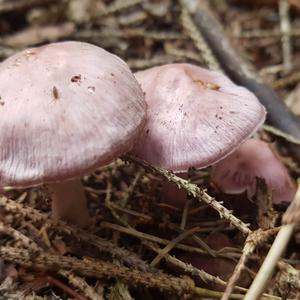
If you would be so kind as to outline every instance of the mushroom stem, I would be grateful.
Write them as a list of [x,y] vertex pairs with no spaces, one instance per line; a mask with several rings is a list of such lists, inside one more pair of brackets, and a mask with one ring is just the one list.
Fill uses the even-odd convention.
[[62,182],[48,184],[48,189],[51,194],[52,200],[52,214],[53,218],[58,219],[63,219],[63,220],[77,225],[81,227],[85,227],[88,223],[89,219],[89,215],[87,207],[87,201],[83,187],[81,181],[78,179]]

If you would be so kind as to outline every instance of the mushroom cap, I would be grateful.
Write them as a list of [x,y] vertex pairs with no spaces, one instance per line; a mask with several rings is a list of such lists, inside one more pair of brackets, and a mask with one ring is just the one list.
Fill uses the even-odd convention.
[[255,194],[256,188],[256,177],[263,178],[272,194],[272,199],[274,203],[287,202],[291,202],[293,199],[297,189],[295,183],[290,176],[287,170],[280,160],[277,153],[266,143],[262,141],[254,139],[250,139],[245,142],[234,152],[218,163],[212,166],[211,175],[211,179],[219,189],[228,194],[238,194],[247,191],[248,196],[251,197]]
[[96,168],[109,162],[121,154],[130,150],[145,124],[146,106],[142,90],[125,62],[118,57],[96,46],[86,43],[69,41],[50,44],[40,47],[27,49],[7,59],[0,64],[0,186],[8,185],[18,187],[25,187],[50,182],[54,182],[80,176]]
[[133,151],[138,156],[154,165],[178,172],[184,172],[190,167],[202,168],[212,164],[223,158],[238,147],[243,141],[253,134],[264,121],[266,112],[253,93],[242,87],[236,85],[223,74],[188,64],[170,64],[135,73],[135,75],[145,93],[148,106],[146,126]]

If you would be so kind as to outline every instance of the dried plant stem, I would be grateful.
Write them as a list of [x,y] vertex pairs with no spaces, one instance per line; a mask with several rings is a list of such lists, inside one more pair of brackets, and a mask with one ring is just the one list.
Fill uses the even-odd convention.
[[[92,300],[99,300],[99,294],[96,293],[85,281],[85,280],[75,275],[71,272],[69,271],[59,270],[58,273],[63,276],[67,278],[71,284],[76,287],[80,290]],[[9,235],[10,235],[16,240],[18,240],[22,242],[24,246],[29,248],[32,252],[38,252],[44,250],[40,248],[36,243],[19,231],[15,229],[8,225],[4,225],[1,221],[0,226],[0,232],[4,232]],[[57,282],[54,283],[57,285]]]
[[97,40],[106,38],[110,37],[127,38],[138,38],[136,37],[159,41],[174,40],[181,40],[183,39],[182,35],[176,32],[172,31],[148,31],[143,28],[125,28],[127,29],[101,30],[102,31],[97,30],[93,31],[94,30],[84,30],[76,32],[73,37],[77,39],[92,40]]
[[235,227],[243,233],[243,234],[248,235],[251,231],[246,224],[236,217],[231,212],[203,190],[196,185],[191,183],[187,180],[181,178],[177,176],[172,172],[165,170],[161,168],[152,166],[146,162],[136,157],[128,156],[126,158],[133,162],[134,162],[153,172],[157,173],[165,177],[169,181],[174,183],[180,188],[184,189],[191,195],[199,200],[204,202],[218,212],[221,217],[227,220]]
[[63,221],[55,221],[51,219],[46,215],[30,207],[27,207],[13,201],[5,197],[0,197],[0,207],[2,207],[9,212],[21,214],[29,218],[33,221],[41,221],[52,226],[57,230],[65,234],[70,235],[80,240],[93,245],[105,253],[110,253],[114,257],[125,263],[130,266],[132,266],[141,270],[154,270],[149,265],[133,253],[125,249],[119,247],[111,242],[101,238],[84,230],[66,225]]
[[[119,1],[113,1],[112,4],[110,4],[100,16],[105,16],[109,15],[125,10],[142,3],[145,0],[123,0]],[[97,17],[99,17],[98,15]]]
[[241,273],[245,266],[248,256],[254,251],[255,247],[255,245],[254,244],[250,244],[246,242],[243,251],[243,253],[239,261],[234,270],[233,274],[229,280],[225,291],[221,299],[222,300],[226,300],[230,299],[231,294],[235,286],[235,284],[239,278]]
[[[107,228],[109,229],[118,231],[129,235],[134,236],[142,240],[146,240],[160,244],[164,245],[168,245],[170,244],[170,240],[165,239],[152,235],[138,231],[132,228],[125,227],[115,224],[107,222],[102,222],[101,225],[103,228]],[[202,254],[207,254],[207,252],[201,249],[191,246],[183,244],[178,244],[174,245],[174,249],[175,248],[190,252],[191,252]]]
[[281,89],[286,87],[290,85],[296,84],[299,82],[300,78],[300,73],[299,71],[295,71],[295,72],[283,78],[276,80],[272,83],[272,87],[275,89]]
[[[198,277],[205,282],[209,281],[210,282],[221,285],[225,286],[228,284],[227,283],[219,278],[209,274],[202,270],[196,268],[189,264],[187,264],[178,259],[173,256],[166,254],[164,257],[167,261],[171,263],[185,271],[193,276],[197,276]],[[155,245],[155,244],[150,242],[144,241],[143,244],[155,252],[158,253],[160,252],[160,248]],[[263,294],[263,297],[260,299],[271,300],[281,300],[281,297],[279,297],[267,294]],[[247,290],[246,288],[235,286],[234,289],[241,292],[246,292]],[[237,295],[230,295],[230,299],[235,299],[235,297],[239,297],[236,299],[243,299],[244,295],[239,295],[235,294]],[[221,292],[220,291],[218,295],[215,294],[210,296],[213,297],[220,298],[225,294]]]
[[169,243],[166,247],[161,250],[159,254],[155,257],[151,263],[151,266],[154,266],[158,264],[162,258],[172,250],[176,245],[178,243],[183,240],[187,237],[193,234],[197,229],[198,228],[192,228],[192,229],[184,231]]
[[286,140],[287,142],[292,143],[296,145],[300,145],[300,139],[295,137],[292,135],[286,133],[282,131],[275,127],[264,124],[263,127],[264,130],[274,135],[282,138]]
[[[212,275],[189,264],[187,264],[173,256],[166,254],[164,257],[165,260],[178,267],[184,271],[192,275],[192,276],[196,276],[198,277],[205,282],[210,282],[212,283],[221,285],[225,287],[228,283],[217,277],[216,277]],[[154,243],[147,241],[143,241],[142,243],[147,247],[157,253],[160,253],[161,249]],[[246,289],[241,287],[235,286],[235,289],[239,291],[244,292],[248,290]]]
[[266,258],[258,273],[248,291],[244,299],[245,300],[254,300],[259,299],[265,288],[267,283],[271,276],[276,266],[279,259],[286,247],[289,241],[294,229],[295,225],[293,224],[289,224],[287,225],[283,225],[278,233]]
[[239,278],[242,271],[245,267],[247,261],[249,257],[253,252],[257,246],[261,244],[271,236],[273,236],[277,231],[278,233],[278,228],[268,230],[264,231],[260,229],[255,231],[249,235],[248,236],[245,242],[242,255],[239,260],[238,264],[236,266],[230,279],[229,279],[227,287],[221,300],[226,300],[230,299],[230,296],[234,288],[235,284]]
[[72,272],[64,270],[60,270],[59,273],[61,275],[67,278],[70,283],[81,291],[88,297],[92,300],[103,300],[103,297],[97,293],[95,291],[90,285],[88,285],[84,279],[80,277],[73,274]]
[[[165,239],[152,235],[138,231],[132,228],[125,227],[115,224],[103,221],[101,224],[102,227],[121,232],[129,235],[134,236],[142,240],[145,240],[157,243],[163,245],[169,245],[171,241],[166,239]],[[191,246],[184,244],[179,243],[174,245],[174,248],[180,249],[187,252],[197,253],[202,254],[206,254],[210,252],[210,251],[204,248],[205,250],[192,246]],[[239,253],[220,253],[214,252],[214,257],[221,257],[229,259],[237,258],[241,257]],[[195,227],[195,231],[201,230],[202,229]],[[195,238],[195,234],[190,237]],[[200,247],[203,247],[202,243]]]
[[185,5],[185,1],[179,1],[182,7],[181,16],[181,22],[183,27],[186,31],[194,43],[195,46],[200,53],[202,58],[204,62],[208,67],[209,69],[214,70],[221,70],[220,64],[219,63],[214,56],[213,52],[210,49],[201,33],[197,28]]
[[56,271],[62,269],[72,271],[83,276],[102,278],[114,278],[130,285],[139,284],[147,287],[158,288],[162,290],[181,295],[195,293],[195,287],[193,281],[187,277],[183,277],[179,278],[161,273],[156,274],[134,270],[122,266],[118,266],[104,261],[90,259],[82,260],[76,258],[52,254],[51,253],[33,252],[23,249],[19,249],[11,247],[0,247],[0,256],[8,261],[14,262],[28,268],[35,268],[45,270],[51,270]]
[[106,298],[108,300],[134,300],[131,296],[127,285],[122,284],[124,283],[118,282],[116,284],[110,287],[110,289],[109,293]]
[[0,13],[4,13],[12,11],[20,10],[32,7],[33,6],[44,5],[53,2],[58,1],[56,0],[20,0],[18,1],[5,1],[3,4],[1,1],[0,6]]
[[278,5],[279,5],[280,27],[283,34],[281,40],[282,44],[283,64],[285,71],[288,72],[292,69],[292,51],[290,31],[291,31],[291,24],[289,16],[289,8],[290,6],[288,0],[279,0]]
[[290,204],[288,208],[284,214],[282,219],[282,223],[285,224],[299,224],[300,218],[300,179],[299,177],[297,181],[298,183],[298,189],[296,194],[293,200]]
[[32,250],[36,251],[40,249],[40,248],[37,244],[22,233],[19,231],[8,225],[3,224],[5,223],[0,222],[0,232],[4,233],[11,236],[14,240],[21,241],[24,246],[27,247]]
[[47,283],[53,286],[55,286],[59,288],[74,299],[79,300],[88,300],[87,298],[79,294],[71,288],[55,278],[49,275],[45,278],[47,282]]
[[193,52],[195,51],[191,51],[184,49],[180,49],[174,46],[170,43],[171,44],[166,43],[164,47],[165,53],[185,60],[191,60],[201,64],[203,64],[203,59],[200,57],[199,57],[198,53]]
[[128,61],[127,62],[130,67],[130,68],[138,70],[148,68],[159,65],[164,64],[179,62],[183,60],[182,58],[170,55],[158,54],[148,59],[128,59]]
[[[276,38],[281,38],[284,33],[280,30],[266,30],[261,29],[257,30],[252,30],[240,32],[236,34],[233,35],[234,38],[246,38],[250,39],[265,38],[271,38],[269,37]],[[293,36],[299,36],[300,34],[300,29],[298,28],[291,28],[291,30],[285,33],[286,35]]]

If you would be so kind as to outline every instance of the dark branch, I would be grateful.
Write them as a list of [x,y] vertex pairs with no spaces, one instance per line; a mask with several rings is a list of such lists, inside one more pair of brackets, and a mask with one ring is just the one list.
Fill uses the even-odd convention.
[[[267,118],[268,122],[279,129],[300,139],[300,124],[296,117],[292,114],[278,96],[270,87],[263,84],[253,66],[245,62],[234,48],[227,37],[221,25],[204,2],[206,1],[199,1],[200,5],[193,15],[196,24],[214,53],[223,69],[233,81],[240,85],[245,86],[255,94],[266,108],[268,113]],[[300,146],[290,145],[290,149],[296,159],[300,162]]]

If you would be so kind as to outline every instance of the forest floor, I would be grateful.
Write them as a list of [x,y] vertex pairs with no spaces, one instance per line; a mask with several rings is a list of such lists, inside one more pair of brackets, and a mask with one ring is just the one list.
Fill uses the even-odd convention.
[[[210,169],[190,170],[188,174],[189,181],[183,180],[166,171],[152,167],[131,157],[125,157],[84,177],[83,181],[88,198],[92,225],[87,229],[80,229],[51,219],[51,202],[43,186],[23,190],[5,189],[0,199],[1,216],[0,231],[0,299],[123,299],[199,299],[228,299],[223,293],[232,274],[238,274],[234,266],[239,265],[243,271],[233,283],[232,299],[242,299],[259,269],[281,225],[281,219],[289,204],[272,204],[264,182],[258,181],[256,194],[250,202],[245,193],[236,195],[226,195],[217,189],[210,179]],[[210,68],[219,59],[207,55],[206,45],[193,18],[195,11],[205,2],[209,2],[210,8],[221,24],[232,45],[245,61],[255,68],[258,77],[273,89],[280,98],[296,115],[300,115],[300,9],[300,0],[227,1],[223,0],[200,1],[142,0],[0,0],[0,61],[22,49],[50,42],[69,40],[86,41],[102,47],[124,59],[134,72],[158,65],[176,62],[186,62]],[[264,299],[300,299],[300,230],[296,227],[286,250],[265,290]],[[290,150],[290,145],[299,144],[299,140],[270,126],[263,126],[256,137],[270,143],[279,154],[282,162],[296,181],[300,174],[299,160]],[[191,193],[185,205],[178,205],[165,197],[160,191],[168,180]]]

